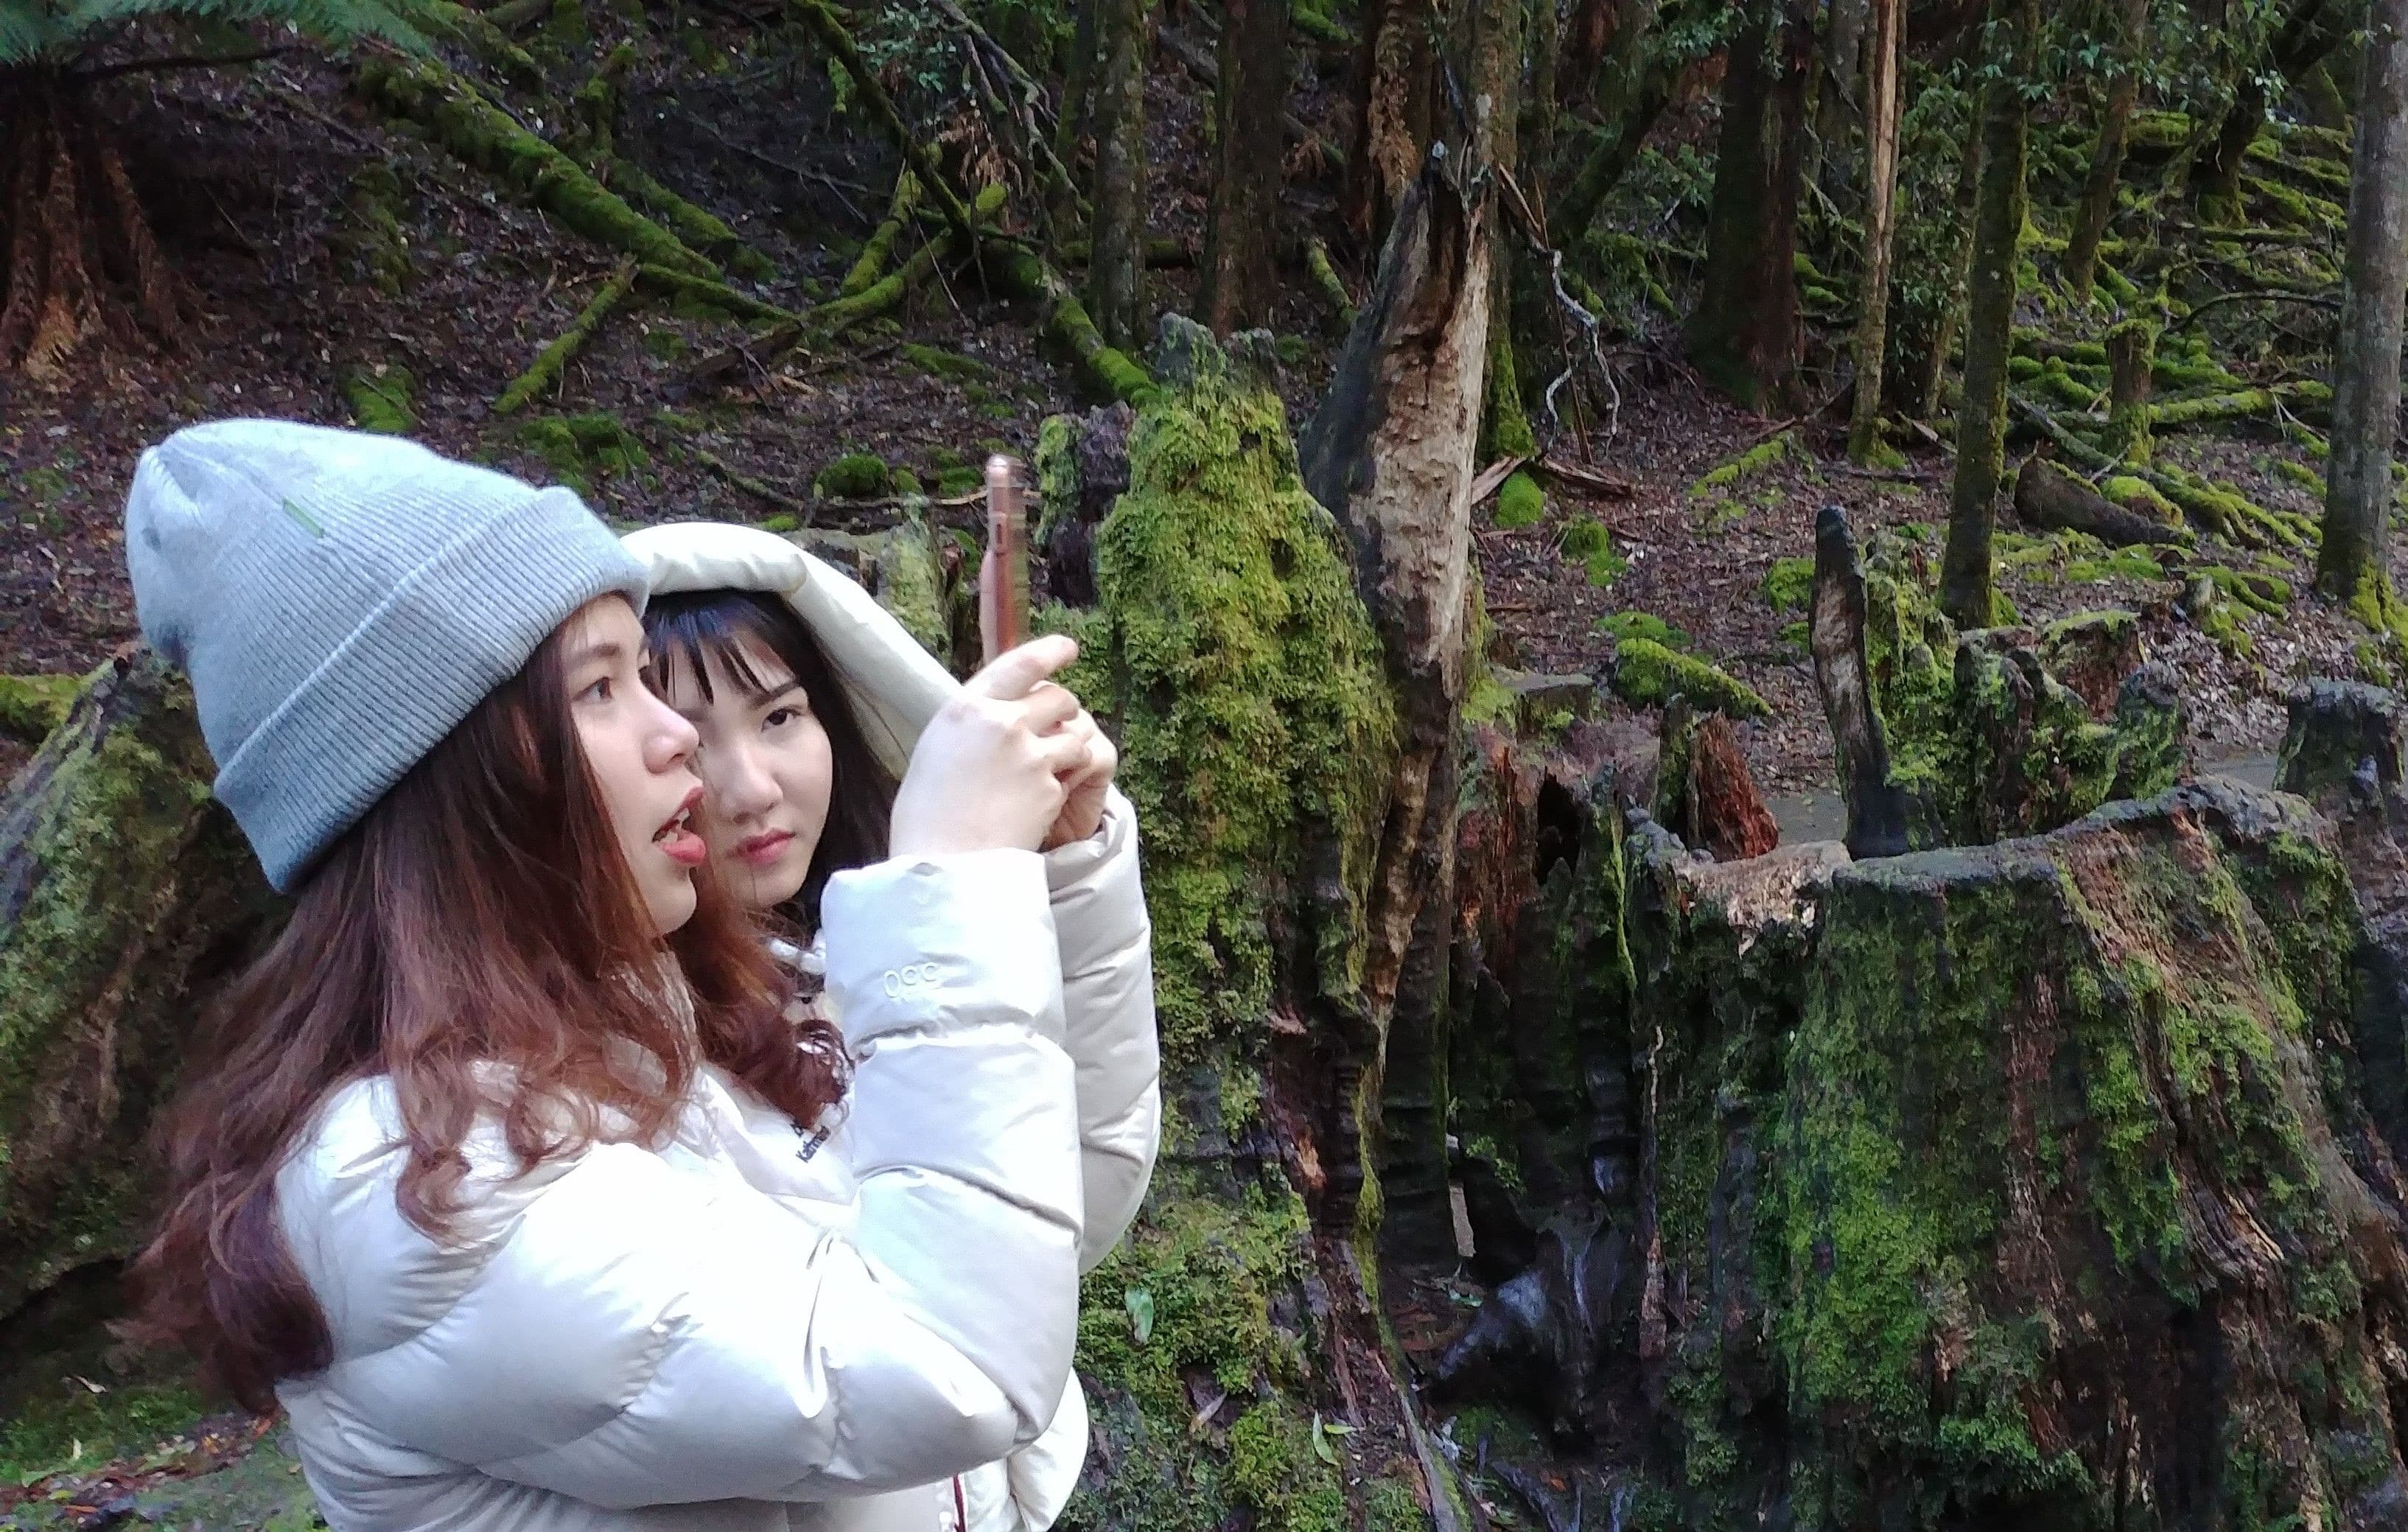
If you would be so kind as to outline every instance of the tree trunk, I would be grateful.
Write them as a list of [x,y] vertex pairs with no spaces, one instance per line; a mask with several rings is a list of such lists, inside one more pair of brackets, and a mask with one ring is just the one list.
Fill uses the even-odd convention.
[[171,349],[182,339],[188,304],[184,284],[167,264],[121,160],[113,136],[89,99],[88,88],[50,68],[0,68],[0,375],[21,369],[36,383],[59,380],[68,361],[97,339],[126,351],[151,343]]
[[1146,60],[1151,51],[1152,13],[1149,0],[1099,0],[1099,73],[1093,88],[1096,156],[1091,200],[1094,209],[1083,305],[1106,346],[1130,351],[1141,345],[1149,329],[1144,286],[1144,240],[1149,230],[1143,98]]
[[128,1257],[145,1238],[155,1180],[145,1148],[149,1115],[171,1084],[196,1011],[272,919],[276,904],[231,819],[210,796],[211,769],[186,685],[155,653],[135,649],[102,666],[60,727],[0,797],[0,1317],[77,1266]]
[[1468,206],[1453,181],[1433,164],[1418,178],[1391,231],[1373,292],[1359,316],[1299,449],[1304,485],[1338,520],[1354,547],[1359,583],[1380,631],[1397,706],[1398,752],[1382,816],[1383,830],[1369,895],[1360,992],[1369,1018],[1385,1030],[1423,898],[1451,899],[1455,796],[1436,790],[1454,750],[1469,664],[1470,493],[1490,336],[1493,255],[1486,200]]
[[1848,160],[1844,146],[1853,122],[1863,124],[1870,131],[1870,103],[1860,95],[1868,80],[1864,53],[1878,0],[1831,0],[1818,48],[1818,84],[1813,97],[1812,142],[1804,178],[1835,196],[1843,195]]
[[2352,173],[2343,306],[2336,341],[2333,428],[2317,581],[2319,589],[2338,600],[2353,600],[2372,586],[2379,600],[2386,594],[2386,532],[2393,494],[2391,461],[2398,423],[2403,294],[2408,294],[2408,0],[2375,0],[2369,20]]
[[1354,146],[1351,156],[1346,219],[1367,248],[1383,244],[1391,218],[1418,174],[1435,133],[1439,98],[1439,56],[1432,35],[1439,18],[1431,0],[1370,0],[1362,14],[1362,41],[1356,67]]
[[[1117,0],[1076,0],[1076,14],[1065,65],[1064,79],[1054,129],[1054,158],[1068,170],[1075,182],[1081,167],[1080,147],[1091,126],[1093,93],[1103,15]],[[1053,210],[1056,227],[1068,227],[1074,209],[1057,205]]]
[[1851,460],[1860,465],[1872,463],[1880,451],[1879,424],[1884,394],[1900,104],[1904,0],[1872,0],[1862,45],[1862,105],[1867,142],[1866,269],[1860,286],[1856,351],[1856,375],[1848,450]]
[[1560,213],[1552,230],[1561,244],[1573,247],[1585,235],[1603,201],[1639,154],[1646,136],[1670,102],[1674,74],[1658,43],[1657,25],[1661,0],[1622,0],[1609,50],[1596,70],[1590,96],[1592,113],[1605,131],[1600,146],[1570,178],[1556,199]]
[[1706,264],[1700,297],[1687,326],[1688,353],[1700,373],[1749,408],[1770,413],[1790,403],[1803,341],[1794,265],[1807,65],[1813,34],[1811,7],[1801,0],[1752,0],[1747,25],[1733,40],[1723,94],[1723,122],[1707,239]]
[[2153,454],[2150,425],[2157,332],[2152,321],[2137,318],[2123,322],[2110,330],[2105,343],[2110,369],[2110,403],[2108,427],[2101,442],[2102,449],[2121,462],[2145,466]]
[[[2194,169],[2194,179],[2200,184],[2202,208],[2215,222],[2239,223],[2240,187],[2251,146],[2264,127],[2270,100],[2263,73],[2254,67],[2236,86],[2234,101],[2220,124],[2214,141]],[[2332,0],[2296,0],[2272,41],[2263,66],[2284,86],[2305,76],[2338,46],[2345,33],[2330,15]]]
[[2129,123],[2138,100],[2141,73],[2147,49],[2149,0],[2122,0],[2115,73],[2109,85],[2090,168],[2079,203],[2064,262],[2065,279],[2077,303],[2087,303],[2095,277],[2099,250],[2114,209],[2114,197],[2126,151]]
[[[1973,226],[1983,165],[1983,137],[1978,118],[1968,122],[1959,149],[1958,175],[1951,204],[1953,240],[1949,253],[1948,282],[1928,348],[1924,354],[1914,404],[1915,417],[1928,422],[1940,412],[1946,365],[1961,319],[1974,238]],[[1968,47],[1967,59],[1978,64],[1980,49]]]
[[1269,322],[1276,293],[1282,225],[1283,116],[1287,96],[1289,0],[1224,0],[1218,50],[1219,79],[1215,94],[1214,172],[1204,236],[1199,307],[1205,322],[1219,335]]
[[2009,359],[2017,280],[2017,246],[2025,220],[2028,121],[2023,91],[2032,77],[2040,25],[2039,0],[1996,0],[1993,13],[2008,34],[2000,70],[1985,91],[1981,129],[1985,148],[1968,291],[1964,395],[1958,410],[1956,467],[1940,600],[1942,610],[1962,628],[1987,627],[1992,620],[1991,536],[2003,465]]

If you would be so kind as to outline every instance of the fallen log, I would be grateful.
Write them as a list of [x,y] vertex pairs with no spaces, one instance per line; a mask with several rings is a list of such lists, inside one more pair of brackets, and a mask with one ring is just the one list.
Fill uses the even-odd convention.
[[484,96],[473,83],[434,60],[378,56],[363,61],[356,78],[363,92],[380,108],[418,122],[438,144],[465,162],[491,173],[578,234],[649,265],[715,277],[718,268],[660,223],[641,214],[556,147],[525,129]]
[[567,329],[541,351],[526,369],[506,387],[491,407],[493,415],[509,415],[524,407],[557,379],[563,368],[635,285],[637,264],[625,261],[576,316]]
[[839,287],[839,297],[849,297],[861,294],[880,279],[911,221],[917,203],[920,190],[915,177],[908,166],[898,173],[885,217],[872,234]]
[[2015,480],[2014,508],[2026,524],[2039,529],[2073,531],[2094,537],[2112,547],[2182,545],[2191,540],[2187,533],[2117,505],[2043,457],[2035,455],[2026,460]]

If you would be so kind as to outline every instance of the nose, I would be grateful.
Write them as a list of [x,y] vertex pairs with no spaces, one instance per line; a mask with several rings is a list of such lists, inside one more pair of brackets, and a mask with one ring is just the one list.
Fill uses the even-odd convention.
[[723,750],[716,742],[700,767],[716,814],[725,821],[739,823],[751,817],[763,815],[776,808],[782,795],[776,780],[757,752],[739,741]]
[[682,768],[690,770],[699,743],[698,732],[690,721],[647,691],[642,694],[652,714],[646,740],[646,766],[654,774],[664,774]]

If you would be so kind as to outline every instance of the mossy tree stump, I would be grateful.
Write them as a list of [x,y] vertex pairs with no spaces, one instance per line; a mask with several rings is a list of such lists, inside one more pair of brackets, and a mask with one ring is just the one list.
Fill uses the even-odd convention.
[[2365,1006],[2366,934],[2331,829],[2295,801],[2214,783],[2110,807],[2048,836],[1850,864],[1831,847],[1791,847],[1744,863],[1701,863],[1651,823],[1597,811],[1540,894],[1485,1035],[1510,1041],[1458,1077],[1459,1131],[1512,1151],[1523,1206],[1480,1241],[1530,1253],[1442,1367],[1442,1392],[1520,1403],[1612,1467],[1627,1525],[1757,1526],[1769,1513],[1828,1528],[2393,1526],[2408,1496],[2401,1452],[2408,1412],[2408,1204],[2374,1061],[2397,1045],[2401,1016]]
[[[1388,1362],[1354,1232],[1317,1216],[1362,1185],[1350,1086],[1365,1068],[1355,1025],[1331,1025],[1334,1008],[1359,1004],[1367,909],[1396,737],[1396,704],[1339,525],[1305,491],[1279,394],[1268,385],[1268,336],[1240,336],[1226,352],[1197,326],[1171,318],[1154,363],[1164,387],[1126,423],[1111,412],[1047,422],[1038,454],[1048,581],[1055,595],[1094,594],[1093,606],[1048,605],[1039,621],[1078,636],[1083,653],[1069,680],[1120,742],[1123,779],[1143,823],[1166,1080],[1166,1142],[1145,1213],[1128,1240],[1087,1278],[1079,1361],[1094,1406],[1096,1438],[1085,1488],[1065,1513],[1064,1526],[1206,1532],[1239,1515],[1266,1529],[1419,1525],[1426,1456]],[[1355,1429],[1324,1439],[1344,1473],[1315,1450],[1315,1413]],[[1103,505],[1082,483],[1126,484]]]

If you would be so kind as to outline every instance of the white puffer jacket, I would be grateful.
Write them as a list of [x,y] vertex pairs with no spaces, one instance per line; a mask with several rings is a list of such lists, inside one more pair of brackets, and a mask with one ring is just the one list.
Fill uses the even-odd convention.
[[[1144,1195],[1160,1124],[1149,947],[1131,810],[1116,793],[1096,838],[1043,856],[1008,852],[894,860],[832,879],[823,904],[827,1005],[856,1060],[853,1088],[824,1138],[806,1134],[716,1068],[704,1069],[666,1147],[606,1144],[518,1178],[493,1136],[472,1139],[470,1198],[452,1238],[438,1248],[402,1220],[392,1195],[403,1158],[390,1086],[371,1080],[337,1093],[277,1181],[282,1224],[334,1334],[334,1366],[280,1387],[310,1485],[337,1532],[947,1532],[964,1507],[969,1532],[1035,1532],[1052,1523],[1085,1456],[1086,1410],[1070,1369],[1078,1274],[1117,1241]],[[641,534],[660,590],[740,586],[785,593],[844,672],[882,753],[896,767],[953,683],[858,586],[780,539],[743,528],[683,527]]]

